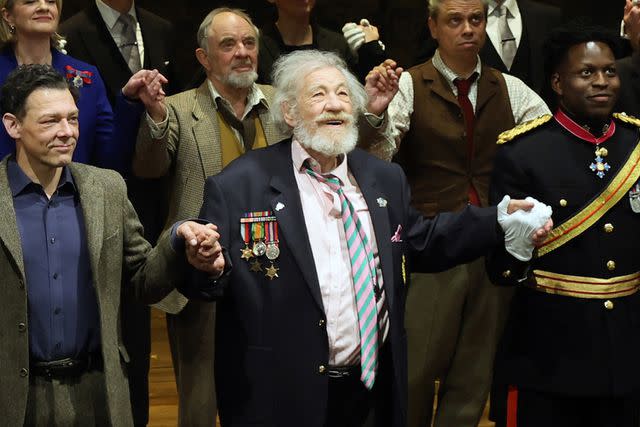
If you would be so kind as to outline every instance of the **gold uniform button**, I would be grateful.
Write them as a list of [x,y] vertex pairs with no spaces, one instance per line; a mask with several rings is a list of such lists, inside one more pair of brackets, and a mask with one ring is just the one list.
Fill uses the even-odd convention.
[[323,365],[320,365],[318,368],[318,372],[321,374],[325,373],[326,369],[327,368]]
[[608,310],[612,310],[614,307],[614,303],[612,301],[608,300],[604,302],[604,307]]
[[320,319],[318,323],[319,328],[320,327],[323,327],[325,325],[325,321],[324,319]]
[[614,228],[614,226],[610,223],[608,223],[604,225],[603,228],[606,233],[610,233],[613,232]]
[[615,270],[616,266],[616,265],[615,261],[611,260],[609,260],[606,265],[608,270],[612,271]]
[[561,207],[566,207],[567,205],[567,200],[563,199],[560,199],[559,203]]
[[511,272],[510,270],[506,270],[502,272],[502,276],[505,278],[507,278],[511,277]]
[[19,373],[20,373],[21,378],[22,377],[26,377],[28,374],[28,370],[25,368],[21,368]]

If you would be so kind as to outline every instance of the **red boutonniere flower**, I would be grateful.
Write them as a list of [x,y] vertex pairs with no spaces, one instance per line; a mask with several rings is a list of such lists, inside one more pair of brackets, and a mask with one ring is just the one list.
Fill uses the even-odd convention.
[[89,71],[78,70],[67,64],[65,67],[66,74],[66,78],[77,88],[79,88],[86,84],[91,84],[92,80],[93,72]]

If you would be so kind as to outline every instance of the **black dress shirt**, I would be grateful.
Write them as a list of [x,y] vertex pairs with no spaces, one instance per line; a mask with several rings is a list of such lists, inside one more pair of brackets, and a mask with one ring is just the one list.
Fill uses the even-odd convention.
[[69,169],[64,168],[56,191],[49,200],[41,185],[35,183],[23,172],[14,159],[8,161],[8,177],[21,240],[27,286],[30,351],[31,359],[47,361],[70,357],[74,358],[98,350],[100,345],[99,314],[95,290],[93,286],[85,225],[78,192]]

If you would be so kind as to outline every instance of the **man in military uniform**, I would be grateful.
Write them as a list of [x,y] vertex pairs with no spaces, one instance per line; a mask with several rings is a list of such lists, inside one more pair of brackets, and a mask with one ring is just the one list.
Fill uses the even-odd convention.
[[517,286],[504,335],[496,356],[495,381],[494,412],[498,426],[539,427],[638,426],[640,375],[640,295],[637,291],[640,284],[640,210],[638,184],[640,169],[639,120],[612,112],[620,87],[615,65],[614,39],[597,29],[571,28],[553,33],[549,45],[547,70],[558,107],[554,116],[545,116],[501,134],[501,146],[496,156],[490,195],[495,203],[498,195],[509,194],[513,197],[529,195],[552,206],[555,227],[530,263],[524,263],[504,254],[494,254],[489,261],[490,276],[497,284]]

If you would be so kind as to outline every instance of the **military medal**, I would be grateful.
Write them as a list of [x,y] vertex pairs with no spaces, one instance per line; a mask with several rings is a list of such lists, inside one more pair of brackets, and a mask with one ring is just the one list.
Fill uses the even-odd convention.
[[241,250],[242,256],[241,254],[241,259],[245,259],[245,260],[249,261],[249,259],[253,257],[253,253],[251,248],[249,247],[250,231],[250,224],[245,222],[241,221],[240,227],[241,229],[241,235],[246,246]]
[[271,265],[266,270],[265,276],[272,280],[278,276],[278,268],[274,265],[273,261],[279,257],[280,253],[278,234],[278,225],[275,217],[270,211],[246,212],[241,219],[241,233],[245,246],[241,251],[241,258],[246,260],[249,264],[250,271],[258,273],[263,271],[263,266],[259,259],[260,257],[265,256],[271,261]]
[[250,271],[255,272],[260,272],[262,271],[262,267],[260,262],[259,260],[254,258],[253,261],[250,262]]
[[634,213],[640,213],[640,181],[639,181],[634,184],[634,185],[629,192],[629,199],[631,208]]
[[278,225],[276,221],[271,221],[267,223],[267,231],[266,240],[267,242],[265,255],[269,260],[273,261],[278,258],[280,254],[280,250],[278,244]]
[[266,271],[265,276],[272,280],[276,277],[280,277],[278,275],[278,271],[279,269],[272,264],[271,265],[271,266],[266,269]]
[[593,161],[589,166],[592,171],[596,173],[597,176],[602,179],[606,172],[610,170],[610,165],[604,161],[603,157],[607,157],[608,152],[607,148],[596,146],[595,155],[594,163]]
[[601,180],[612,167],[603,159],[608,155],[608,150],[604,147],[599,146],[614,135],[616,129],[615,122],[612,120],[602,128],[603,134],[599,137],[595,137],[589,130],[582,127],[559,109],[554,116],[555,120],[566,130],[581,140],[596,145],[594,161],[589,164],[589,169],[597,175]]

